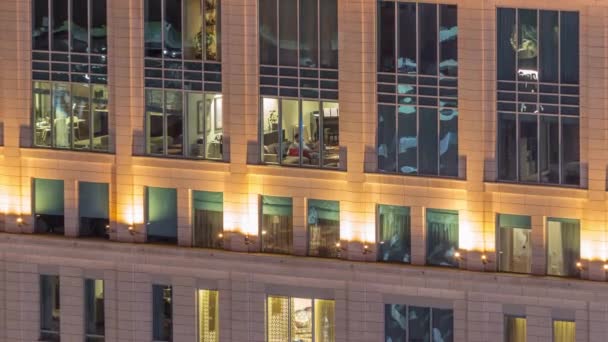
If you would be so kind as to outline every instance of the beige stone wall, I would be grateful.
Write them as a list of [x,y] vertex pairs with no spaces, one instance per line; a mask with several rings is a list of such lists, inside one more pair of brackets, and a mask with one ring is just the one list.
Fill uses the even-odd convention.
[[[533,226],[533,274],[543,274],[546,267],[545,244],[546,217],[562,217],[582,219],[583,278],[606,280],[603,264],[608,255],[608,218],[606,214],[607,126],[606,119],[608,2],[600,0],[447,0],[434,2],[458,4],[459,26],[459,128],[460,180],[377,174],[375,150],[376,132],[376,31],[375,0],[339,0],[340,136],[348,171],[322,171],[257,165],[258,89],[257,0],[222,0],[222,55],[226,155],[224,163],[144,157],[143,74],[143,0],[108,0],[110,47],[109,63],[112,154],[84,153],[31,148],[31,101],[30,0],[1,0],[0,5],[0,120],[3,145],[0,149],[0,215],[5,232],[32,233],[31,186],[33,177],[65,180],[67,236],[77,236],[78,181],[108,182],[111,190],[112,241],[145,242],[143,208],[146,185],[178,188],[178,239],[181,246],[191,245],[191,190],[224,191],[225,210],[226,246],[233,251],[256,250],[257,243],[245,247],[243,234],[257,235],[259,195],[289,196],[294,200],[294,254],[306,254],[306,199],[340,200],[341,234],[348,249],[345,258],[356,260],[374,258],[361,253],[363,243],[375,241],[375,212],[377,204],[406,205],[412,208],[413,264],[425,264],[425,208],[455,209],[460,212],[460,241],[465,259],[461,267],[473,270],[495,269],[495,213],[531,215]],[[581,15],[581,140],[582,188],[570,188],[496,183],[495,118],[495,10],[497,6],[574,10]],[[6,331],[6,341],[35,339],[25,318],[35,312],[37,286],[31,282],[39,272],[40,258],[34,255],[21,258],[9,257],[0,266],[0,332]],[[462,340],[483,341],[496,337],[502,326],[500,305],[492,302],[484,292],[495,287],[466,282],[468,277],[493,283],[494,275],[428,270],[405,266],[388,269],[420,277],[414,288],[432,288],[441,283],[420,271],[453,275],[458,286],[480,286],[477,291],[452,299],[462,311],[457,321]],[[258,305],[264,292],[249,269],[220,277],[219,286],[227,289],[230,297],[221,297],[234,314],[222,331],[235,340],[264,340]],[[149,329],[150,321],[140,321],[136,311],[143,308],[130,300],[142,297],[153,274],[159,273],[126,262],[108,266],[107,276],[115,282],[119,318],[113,323],[113,337],[120,341],[141,338],[134,331]],[[359,318],[342,322],[342,339],[350,341],[371,341],[382,328],[378,308],[359,296],[362,292],[374,302],[381,302],[382,293],[402,293],[403,288],[377,289],[374,284],[338,281],[335,294],[343,301],[339,309]],[[591,330],[580,332],[587,341],[604,336],[599,323],[608,319],[605,307],[586,299],[577,303]],[[528,331],[540,341],[548,334],[547,305],[535,303],[525,309],[544,319]],[[63,257],[60,270],[62,279],[80,279],[87,266]],[[526,295],[524,284],[538,280],[519,277],[499,276],[521,285],[502,302]],[[195,277],[175,271],[180,291],[189,291]],[[389,266],[367,265],[370,279],[379,275],[372,270]],[[192,335],[191,326],[182,326],[179,334]],[[207,251],[192,252],[192,258],[209,256]],[[307,258],[293,264],[308,270]],[[344,334],[359,329],[366,331],[346,338]],[[185,319],[191,316],[190,308],[178,313]],[[484,252],[491,262],[484,266],[480,257]],[[599,289],[602,284],[574,284]],[[346,269],[348,264],[332,263],[333,267]],[[546,284],[566,285],[555,279]],[[23,217],[25,224],[17,225],[17,217]],[[128,233],[129,225],[135,227],[135,234]],[[235,258],[228,253],[220,253],[224,258]],[[71,303],[76,307],[79,299],[75,297]],[[276,262],[271,256],[260,259]]]

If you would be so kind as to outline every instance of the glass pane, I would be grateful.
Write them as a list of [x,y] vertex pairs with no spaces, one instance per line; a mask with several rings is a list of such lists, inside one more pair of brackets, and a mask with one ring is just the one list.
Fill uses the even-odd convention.
[[553,116],[540,116],[539,166],[541,179],[539,180],[543,183],[559,183],[559,159],[560,157],[559,148],[560,143],[559,138],[559,127],[558,118]]
[[454,339],[453,314],[453,310],[447,309],[432,309],[432,341],[435,342],[441,341],[442,342],[452,342]]
[[90,113],[90,99],[91,91],[88,84],[72,84],[72,116],[69,123],[74,141],[74,149],[91,149],[91,139],[90,135],[91,131]]
[[107,54],[107,15],[106,0],[95,0],[91,2],[92,11],[91,9],[91,53]]
[[331,257],[335,257],[338,255],[336,245],[340,240],[340,221],[339,202],[335,201],[311,200],[308,200],[308,215],[307,219],[309,239],[308,244],[308,253],[310,256]]
[[69,41],[68,4],[68,0],[54,0],[51,2],[52,6],[52,26],[53,30],[52,43],[52,51],[69,51]]
[[562,183],[567,184],[576,185],[580,185],[580,140],[579,119],[575,118],[562,118]]
[[146,214],[147,220],[146,225],[148,242],[166,242],[175,243],[177,240],[177,190],[168,188],[146,187]]
[[172,58],[182,58],[182,25],[181,21],[182,15],[182,11],[181,0],[172,0],[170,1],[165,1],[164,25],[164,49],[163,53],[165,57]]
[[290,320],[289,305],[289,299],[285,297],[268,297],[267,302],[267,334],[268,342],[282,342],[289,341]]
[[164,154],[164,133],[163,128],[164,124],[163,105],[163,90],[158,90],[146,89],[146,114],[147,118],[146,122],[147,126],[146,128],[147,134],[147,153],[152,154]]
[[298,29],[297,0],[281,0],[279,3],[279,64],[286,66],[298,66]]
[[59,276],[53,275],[40,275],[40,320],[41,340],[50,341],[59,341],[60,321],[60,283]]
[[439,210],[429,209],[426,211],[427,229],[427,264],[438,266],[459,266],[454,256],[459,247],[459,217],[456,211]]
[[64,231],[64,180],[38,179],[34,179],[34,203],[35,225],[34,229],[36,233],[45,233],[63,235]]
[[322,151],[323,163],[323,167],[330,168],[336,168],[340,167],[340,144],[339,135],[340,131],[339,126],[339,118],[340,114],[339,109],[339,103],[335,102],[323,102],[323,121],[322,125],[323,131],[323,147]]
[[220,15],[219,6],[220,0],[207,0],[204,2],[205,6],[204,10],[205,20],[205,31],[206,39],[205,44],[206,50],[206,60],[220,61],[220,44],[221,40],[220,29],[221,26],[220,21],[221,16]]
[[537,24],[537,15],[538,11],[534,10],[519,9],[518,12],[519,18],[517,39],[518,41],[518,73],[520,81],[538,81],[538,53]]
[[516,10],[514,9],[498,8],[497,13],[497,72],[499,80],[515,80],[516,61],[515,60],[515,49],[513,41],[517,37],[516,26]]
[[399,29],[398,52],[399,54],[397,63],[398,71],[405,73],[415,73],[417,70],[417,58],[416,53],[417,49],[416,44],[417,31],[416,26],[416,3],[398,3],[399,13]]
[[300,0],[300,21],[303,25],[300,25],[300,66],[305,67],[318,67],[318,57],[319,53],[318,44],[318,13],[317,0]]
[[184,0],[184,28],[183,26],[184,34],[184,59],[195,60],[201,60],[203,56],[203,48],[204,50],[202,35],[202,15],[201,0]]
[[410,306],[408,313],[409,337],[408,342],[431,342],[430,321],[430,309],[426,308]]
[[218,291],[206,290],[198,290],[198,309],[199,333],[198,342],[219,342],[219,296]]
[[303,148],[301,150],[303,166],[310,166],[319,167],[320,165],[320,121],[320,117],[319,113],[320,105],[318,101],[302,101],[302,125],[301,129],[302,135],[301,139]]
[[575,322],[571,321],[553,321],[553,342],[576,342],[576,326]]
[[540,11],[540,30],[539,34],[540,46],[540,82],[550,82],[555,83],[559,82],[559,19],[557,11],[544,11]]
[[281,138],[279,130],[279,113],[278,108],[279,102],[277,99],[267,98],[262,98],[262,123],[261,121],[263,135],[262,136],[262,159],[264,163],[278,163],[280,156],[280,144]]
[[407,332],[407,306],[398,304],[385,304],[385,337],[384,342],[406,342]]
[[221,94],[205,94],[205,110],[204,129],[205,141],[207,142],[206,153],[206,158],[211,159],[222,159],[223,153],[223,99]]
[[517,178],[517,163],[516,161],[517,151],[516,130],[517,132],[516,122],[516,118],[514,114],[499,113],[498,126],[498,176],[500,180],[510,180],[515,181]]
[[192,191],[193,209],[193,224],[194,238],[193,245],[197,247],[212,248],[218,248],[222,247],[223,231],[223,194],[218,192]]
[[48,0],[32,0],[32,48],[35,50],[49,50],[49,4]]
[[421,107],[420,109],[420,124],[419,128],[420,136],[420,151],[419,155],[420,161],[420,174],[429,174],[433,175],[438,174],[438,134],[437,109]]
[[499,271],[521,273],[531,273],[531,259],[532,255],[531,250],[531,244],[530,240],[531,236],[531,229],[527,227],[523,228],[507,226],[499,226],[498,232],[499,236]]
[[109,185],[105,183],[78,182],[78,205],[80,225],[79,232],[80,236],[108,238],[109,212]]
[[320,36],[320,60],[321,68],[325,68],[338,69],[338,21],[337,0],[323,0],[319,1],[320,5],[320,32],[323,32]]
[[335,342],[335,302],[332,300],[327,300],[315,299],[314,304],[314,342]]
[[299,298],[291,298],[291,310],[290,314],[291,326],[291,341],[304,342],[313,342],[313,303],[311,299]]
[[65,83],[53,83],[53,105],[54,109],[53,124],[54,129],[53,134],[54,146],[61,148],[68,148],[71,146],[70,137],[70,108],[71,102],[70,89],[70,85]]
[[440,30],[439,34],[440,44],[440,62],[439,66],[441,75],[457,77],[458,73],[458,52],[457,38],[458,34],[457,19],[457,5],[440,5]]
[[416,107],[412,106],[399,106],[398,109],[398,162],[398,172],[406,174],[418,174],[418,149],[417,116]]
[[284,100],[281,101],[281,125],[283,138],[281,144],[281,148],[284,152],[282,156],[282,164],[295,165],[300,165],[300,146],[301,142],[299,130],[299,100]]
[[549,275],[564,276],[576,276],[578,272],[576,264],[580,258],[580,224],[578,220],[570,220],[548,219],[547,224],[547,272]]
[[108,90],[106,85],[93,85],[92,101],[93,111],[93,115],[90,128],[93,140],[92,142],[94,150],[108,151],[109,147],[109,124],[108,101]]
[[72,0],[72,24],[71,31],[71,50],[77,52],[88,52],[89,42],[89,36],[88,9],[88,0]]
[[197,158],[205,158],[205,121],[204,108],[205,110],[204,95],[201,93],[186,93],[186,116],[187,124],[186,122],[187,136],[186,155]]
[[277,42],[278,38],[277,25],[277,0],[259,0],[259,14],[260,56],[260,64],[275,65],[277,64]]
[[177,155],[179,156],[183,154],[183,93],[179,91],[165,91],[165,110],[167,129],[166,135],[167,145],[167,153],[170,155]]
[[378,23],[378,72],[391,72],[395,71],[395,42],[396,38],[395,15],[395,3],[387,1],[386,2],[378,1],[378,7],[379,14]]
[[380,172],[396,172],[396,123],[395,106],[379,105],[378,110],[378,129],[377,134],[378,144],[377,142],[378,168]]
[[505,342],[526,342],[527,340],[526,318],[507,316],[505,319]]
[[519,133],[519,141],[518,145],[519,149],[519,164],[520,180],[526,182],[538,182],[538,148],[537,125],[537,117],[530,115],[519,115],[519,122],[520,126]]
[[409,208],[392,206],[380,205],[378,208],[378,221],[379,237],[378,260],[385,261],[409,263],[411,259],[410,221]]
[[91,337],[103,337],[105,333],[105,323],[104,300],[105,295],[104,292],[104,281],[97,279],[85,279],[85,333],[87,336],[94,335]]
[[458,112],[456,109],[440,109],[440,139],[439,143],[440,171],[441,175],[457,177],[458,175]]
[[161,0],[145,0],[144,7],[144,20],[145,42],[145,57],[155,57],[160,58],[162,55],[163,44],[162,39],[162,5]]
[[437,75],[437,61],[438,57],[437,52],[437,5],[433,4],[419,4],[419,20],[418,24],[419,30],[419,60],[420,66],[419,73],[426,75]]
[[153,285],[152,293],[153,299],[153,306],[152,310],[153,320],[153,341],[171,341],[173,336],[172,331],[172,286],[157,285]]
[[579,14],[576,12],[561,12],[561,20],[560,35],[561,39],[560,43],[561,57],[561,83],[579,84]]
[[52,124],[51,90],[51,84],[48,82],[34,82],[33,89],[33,99],[34,121],[34,144],[37,146],[51,146]]
[[262,252],[273,253],[281,253],[288,254],[292,252],[293,236],[292,199],[282,197],[262,196],[262,219],[261,234]]

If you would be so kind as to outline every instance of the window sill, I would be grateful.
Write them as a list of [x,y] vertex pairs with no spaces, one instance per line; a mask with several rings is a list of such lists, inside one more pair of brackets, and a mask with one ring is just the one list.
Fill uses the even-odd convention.
[[247,167],[248,172],[258,175],[280,176],[285,177],[289,177],[316,178],[326,180],[331,180],[346,181],[346,170],[335,169],[310,168],[295,166],[291,166],[268,164],[248,164]]
[[22,158],[29,158],[46,159],[69,160],[82,162],[113,163],[115,162],[115,155],[111,152],[76,150],[60,149],[40,147],[33,147],[25,148],[20,148]]
[[[133,155],[133,165],[135,166],[156,167],[169,169],[174,168],[184,169],[188,170],[225,172],[229,172],[230,168],[230,163],[226,161],[222,160],[199,159],[195,159],[149,155]],[[200,167],[204,165],[204,168]]]
[[455,189],[462,190],[466,189],[466,179],[451,177],[420,175],[392,174],[394,173],[366,173],[365,176],[367,182],[374,183],[401,185],[412,186]]
[[588,193],[587,189],[561,185],[555,185],[531,183],[520,183],[498,182],[484,182],[486,190],[489,192],[506,193],[510,193],[522,195],[533,195],[557,197],[566,197],[576,199],[587,199]]

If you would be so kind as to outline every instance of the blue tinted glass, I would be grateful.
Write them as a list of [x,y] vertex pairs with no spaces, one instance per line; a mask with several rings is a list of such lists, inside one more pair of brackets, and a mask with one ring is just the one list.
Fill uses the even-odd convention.
[[410,243],[410,221],[409,208],[394,206],[379,205],[378,210],[378,221],[379,237],[380,241],[378,249],[378,260],[390,262],[396,262],[407,263],[411,262]]
[[438,174],[438,132],[437,109],[433,108],[419,108],[420,113],[419,117],[420,121],[419,128],[420,135],[419,170],[421,174]]
[[416,3],[399,3],[399,14],[398,51],[399,55],[397,61],[398,71],[406,73],[414,73],[417,71],[416,40]]
[[445,342],[450,342],[454,341],[453,313],[453,310],[447,309],[438,309],[432,308],[432,331],[433,335],[432,342],[440,341]]
[[49,49],[49,5],[48,0],[34,0],[32,3],[32,49],[47,50]]
[[440,46],[440,63],[439,67],[441,75],[454,76],[454,77],[458,75],[457,52],[458,48],[457,41],[458,32],[457,21],[457,9],[456,5],[440,5],[440,30],[439,34]]
[[540,11],[540,21],[539,25],[540,29],[539,37],[540,43],[540,81],[555,83],[559,82],[559,70],[558,66],[559,54],[559,19],[557,11]]
[[437,75],[437,5],[431,4],[419,4],[419,20],[418,24],[419,32],[419,64],[420,66],[419,73],[426,75]]
[[517,36],[514,31],[516,23],[515,16],[516,11],[513,9],[509,9],[499,8],[497,11],[497,74],[499,80],[515,80],[515,49],[512,43],[512,39]]
[[378,71],[383,72],[390,72],[395,71],[395,39],[396,35],[395,30],[395,2],[379,2],[378,5],[379,18],[378,23]]
[[53,30],[52,41],[52,50],[57,51],[68,51],[69,45],[69,35],[68,28],[69,30],[68,15],[68,0],[53,0],[52,3],[52,26]]
[[414,307],[410,306],[408,314],[409,336],[409,341],[414,342],[431,342],[430,315],[430,308]]
[[440,115],[440,139],[439,144],[440,166],[440,174],[448,176],[458,176],[458,111],[455,109],[443,109],[439,111]]
[[443,210],[427,209],[426,213],[427,229],[427,264],[438,266],[447,266],[454,267],[459,265],[454,256],[459,247],[459,219],[458,212],[454,211]]
[[378,151],[378,170],[386,172],[396,172],[396,144],[395,140],[396,131],[395,108],[394,106],[380,105],[378,111],[378,141],[377,145]]
[[407,332],[407,306],[398,304],[385,304],[385,342],[406,342]]
[[71,50],[77,52],[88,52],[88,48],[89,44],[88,39],[89,28],[88,15],[88,9],[87,0],[72,0],[72,26],[70,30],[71,42]]
[[165,1],[165,11],[164,16],[165,20],[163,25],[164,27],[164,49],[163,53],[165,57],[180,59],[182,58],[182,26],[181,22],[182,12],[181,0],[173,0],[169,1]]
[[300,25],[300,66],[307,67],[318,67],[318,32],[317,28],[318,28],[317,22],[318,16],[317,0],[300,0],[300,22],[304,25]]
[[579,14],[576,12],[561,12],[561,23],[560,32],[561,40],[560,44],[561,50],[561,83],[579,84]]
[[398,139],[397,143],[398,163],[398,172],[408,174],[418,174],[418,159],[417,155],[418,151],[417,120],[417,116],[416,107],[412,106],[399,106],[398,115]]
[[[319,14],[320,16],[320,30],[322,33],[319,40],[320,46],[320,64],[322,68],[327,68],[338,69],[338,17],[337,0],[319,0],[320,8]],[[310,25],[307,20],[304,25]]]

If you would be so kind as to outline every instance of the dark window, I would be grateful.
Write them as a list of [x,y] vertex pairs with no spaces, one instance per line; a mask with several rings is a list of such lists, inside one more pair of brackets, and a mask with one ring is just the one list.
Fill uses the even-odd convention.
[[388,342],[425,341],[437,341],[450,342],[454,340],[453,309],[443,309],[411,306],[399,304],[385,304],[385,337],[384,341]]
[[146,216],[147,242],[160,242],[177,243],[177,189],[146,187]]
[[105,333],[105,314],[104,305],[105,295],[104,280],[96,279],[85,279],[84,285],[85,289],[85,342],[103,342]]
[[80,236],[108,238],[109,226],[109,185],[105,183],[101,183],[79,182],[79,207],[80,229]]
[[152,285],[152,298],[153,340],[158,341],[168,342],[173,340],[172,303],[172,287],[163,285]]
[[35,229],[36,233],[43,233],[62,235],[64,234],[64,180],[34,179],[33,183],[34,187],[34,201]]
[[40,340],[56,342],[60,341],[60,318],[61,314],[60,305],[60,285],[59,276],[55,275],[40,275]]

